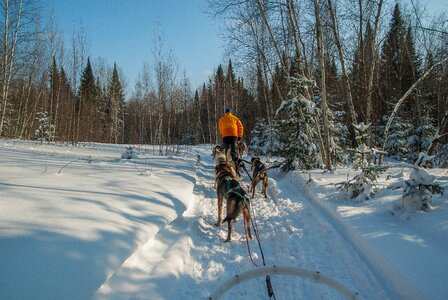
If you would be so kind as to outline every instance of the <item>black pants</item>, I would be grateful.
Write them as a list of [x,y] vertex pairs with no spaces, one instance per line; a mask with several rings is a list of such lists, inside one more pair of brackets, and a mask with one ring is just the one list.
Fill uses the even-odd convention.
[[228,136],[223,138],[223,145],[226,150],[227,151],[230,147],[230,151],[232,159],[236,164],[238,159],[237,155],[236,150],[236,145],[237,137],[235,136]]

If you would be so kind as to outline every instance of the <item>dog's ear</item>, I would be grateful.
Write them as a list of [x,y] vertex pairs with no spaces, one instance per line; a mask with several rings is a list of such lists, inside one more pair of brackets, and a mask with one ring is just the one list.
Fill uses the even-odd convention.
[[215,158],[218,152],[222,150],[223,149],[221,145],[217,145],[213,148],[212,153],[212,157]]

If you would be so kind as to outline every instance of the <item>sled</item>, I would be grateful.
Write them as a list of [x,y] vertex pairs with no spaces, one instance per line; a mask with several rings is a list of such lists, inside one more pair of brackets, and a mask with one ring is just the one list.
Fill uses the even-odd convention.
[[266,266],[247,271],[241,274],[235,276],[229,279],[222,284],[209,296],[208,300],[217,300],[233,287],[246,281],[259,277],[269,275],[285,275],[301,277],[326,285],[338,291],[349,299],[359,299],[358,293],[352,291],[332,278],[322,274],[318,271],[311,271],[297,267],[279,266],[274,265],[272,266]]

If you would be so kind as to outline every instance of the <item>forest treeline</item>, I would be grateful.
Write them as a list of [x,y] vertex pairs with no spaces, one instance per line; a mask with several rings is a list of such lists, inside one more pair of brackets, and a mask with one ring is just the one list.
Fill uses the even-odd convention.
[[126,77],[116,64],[110,65],[101,58],[91,60],[84,27],[74,27],[71,37],[65,38],[59,31],[54,17],[42,18],[41,2],[34,0],[5,0],[2,6],[0,60],[0,137],[48,141],[121,143],[170,145],[175,144],[220,143],[216,124],[225,107],[231,106],[245,125],[247,142],[266,154],[278,144],[289,151],[300,148],[320,156],[322,164],[330,169],[340,149],[357,147],[355,124],[369,124],[369,146],[382,148],[395,157],[414,159],[420,150],[440,154],[446,142],[448,115],[448,28],[447,15],[429,16],[419,1],[400,2],[389,0],[366,1],[338,0],[230,0],[226,1],[208,0],[208,11],[222,26],[222,37],[226,44],[227,61],[216,67],[213,75],[195,91],[186,74],[179,72],[175,58],[162,47],[163,36],[157,36],[151,64],[144,64],[138,80],[125,97]]

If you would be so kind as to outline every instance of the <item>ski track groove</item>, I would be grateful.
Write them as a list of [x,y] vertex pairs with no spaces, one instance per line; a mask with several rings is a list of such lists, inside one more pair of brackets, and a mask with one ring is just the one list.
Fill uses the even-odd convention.
[[[319,262],[312,262],[308,259],[315,256],[314,239],[310,242],[305,243],[306,247],[301,243],[308,238],[313,238],[311,233],[306,232],[310,226],[307,222],[315,217],[316,212],[306,211],[306,217],[304,221],[298,216],[293,218],[297,210],[303,209],[304,202],[311,202],[307,199],[301,199],[297,202],[293,197],[283,194],[282,190],[277,186],[277,181],[271,178],[269,179],[268,194],[269,198],[265,199],[260,194],[260,186],[257,186],[255,199],[251,201],[256,217],[261,244],[265,255],[266,265],[293,265],[303,267],[307,267],[312,270],[319,266]],[[343,298],[339,294],[321,285],[295,279],[286,279],[282,276],[272,278],[275,291],[275,282],[281,278],[277,283],[284,297],[301,297],[309,295],[320,297]],[[225,254],[234,257],[234,261],[241,264],[240,266],[226,265],[226,272],[235,275],[254,267],[249,260],[244,238],[241,217],[234,227],[234,239]],[[214,223],[216,216],[216,194],[212,185],[213,190],[207,192],[207,186],[202,188],[207,194],[211,194],[210,200],[205,197],[203,201],[207,201],[205,210],[210,224]],[[224,298],[247,297],[255,299],[255,295],[246,295],[244,287],[234,287]],[[257,243],[254,239],[250,243],[254,259],[261,266],[262,262]],[[251,289],[252,291],[259,290],[257,297],[267,297],[263,281]],[[206,174],[210,181],[214,181],[214,166],[212,161],[207,171],[202,171],[202,175]],[[215,230],[220,237],[218,242],[223,240],[227,230],[225,225]],[[346,261],[353,257],[347,254],[339,265],[341,269],[345,269]],[[331,253],[334,249],[333,245],[327,245],[321,253]],[[346,274],[344,283],[355,291],[355,286],[348,285],[352,278]],[[335,232],[330,233],[331,226],[327,223],[323,227],[327,236]],[[374,297],[381,296],[381,292],[378,293],[378,283],[371,289],[376,292]],[[343,249],[347,247],[346,242],[340,239],[340,244],[338,248]],[[320,271],[327,275],[332,275],[320,268]],[[242,184],[244,187],[248,184],[245,179]],[[280,286],[285,282],[289,284],[285,287]],[[300,224],[300,228],[296,228],[295,224]],[[299,242],[293,242],[296,237]],[[300,286],[298,292],[297,287],[298,282]],[[235,251],[235,244],[239,249]],[[202,259],[198,261],[207,261],[207,259]],[[213,247],[217,251],[221,250]],[[208,255],[208,259],[213,258]],[[218,282],[215,287],[219,286]],[[304,259],[307,263],[303,263]]]

